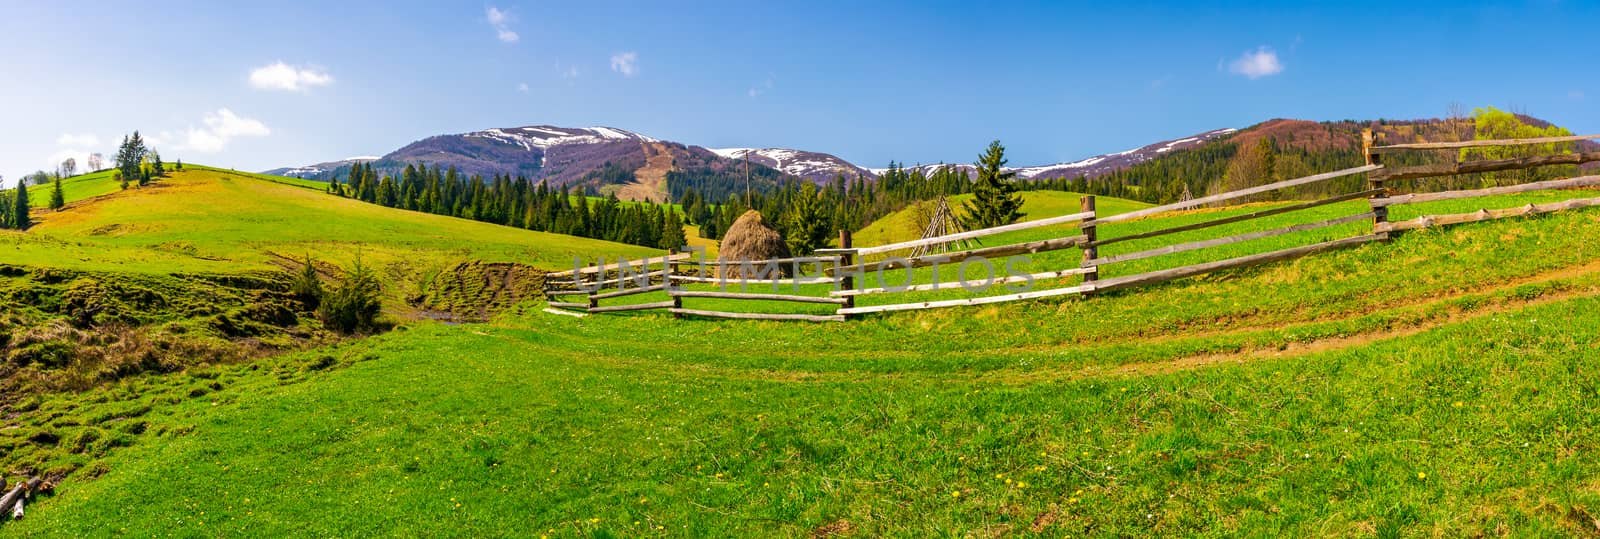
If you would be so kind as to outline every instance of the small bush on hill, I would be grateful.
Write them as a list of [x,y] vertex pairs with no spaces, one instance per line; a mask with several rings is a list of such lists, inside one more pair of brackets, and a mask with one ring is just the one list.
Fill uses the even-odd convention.
[[345,333],[367,332],[377,329],[376,319],[381,309],[380,297],[381,287],[375,274],[364,266],[358,259],[349,272],[347,276],[336,288],[324,295],[317,311],[318,316],[328,328]]
[[291,291],[308,312],[317,310],[324,295],[324,291],[317,273],[313,259],[307,254],[302,270],[295,278],[291,285]]

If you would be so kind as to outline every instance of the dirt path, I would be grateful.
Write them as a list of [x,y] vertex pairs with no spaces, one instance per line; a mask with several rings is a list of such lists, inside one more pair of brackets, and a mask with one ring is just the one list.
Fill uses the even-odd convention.
[[668,194],[666,176],[675,166],[674,158],[666,146],[658,142],[641,142],[642,147],[647,157],[646,165],[635,171],[636,183],[624,185],[618,192],[618,197],[623,200],[662,203],[667,202]]

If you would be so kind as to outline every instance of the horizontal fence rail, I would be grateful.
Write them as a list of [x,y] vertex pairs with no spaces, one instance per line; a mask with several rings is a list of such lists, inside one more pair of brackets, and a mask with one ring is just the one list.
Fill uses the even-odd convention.
[[1424,216],[1405,221],[1382,223],[1375,227],[1378,231],[1387,232],[1411,230],[1439,226],[1470,223],[1505,218],[1534,215],[1581,208],[1600,206],[1600,198],[1590,198],[1586,199],[1577,199],[1541,204],[1533,204],[1512,208],[1493,210],[1481,210],[1471,213]]
[[[962,289],[964,285],[958,281],[952,282],[941,282],[919,285],[911,285],[903,287],[888,287],[861,289],[851,289],[835,291],[829,294],[837,297],[858,296],[871,294]],[[994,279],[991,284],[1010,284],[1065,277],[1075,275],[1083,275],[1096,273],[1097,267],[1071,269]]]
[[1448,142],[1418,143],[1410,143],[1380,146],[1374,146],[1369,150],[1374,153],[1390,153],[1399,151],[1410,150],[1456,149],[1478,147],[1528,145],[1571,142],[1600,139],[1600,134],[1594,135],[1583,135],[1561,136],[1515,139],[1479,140]]
[[1482,189],[1399,195],[1390,197],[1373,199],[1370,206],[1377,208],[1397,205],[1459,199],[1547,190],[1556,190],[1600,186],[1600,175],[1571,178],[1502,186]]
[[1481,160],[1395,168],[1389,168],[1373,173],[1372,180],[1377,183],[1401,180],[1524,169],[1554,165],[1579,164],[1600,161],[1600,152],[1577,153],[1494,160]]
[[877,254],[918,247],[944,244],[958,241],[1035,228],[1068,223],[1077,224],[1082,221],[1094,218],[1094,211],[1018,223],[989,228],[879,246],[857,249],[854,254],[861,256]]
[[1255,187],[1198,198],[1192,200],[1169,204],[1101,218],[1089,221],[1088,225],[1099,225],[1129,220],[1172,211],[1188,209],[1214,203],[1235,200],[1273,191],[1317,183],[1353,175],[1366,173],[1382,169],[1382,165],[1373,164],[1273,183]]

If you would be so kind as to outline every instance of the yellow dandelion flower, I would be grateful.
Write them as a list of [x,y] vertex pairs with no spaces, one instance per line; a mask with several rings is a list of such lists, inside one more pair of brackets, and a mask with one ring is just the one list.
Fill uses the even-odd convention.
[[1418,472],[1417,474],[1417,478],[1418,480],[1422,480],[1426,479],[1426,474],[1423,472]]
[[957,490],[951,493],[952,497],[960,497],[961,495],[961,491]]

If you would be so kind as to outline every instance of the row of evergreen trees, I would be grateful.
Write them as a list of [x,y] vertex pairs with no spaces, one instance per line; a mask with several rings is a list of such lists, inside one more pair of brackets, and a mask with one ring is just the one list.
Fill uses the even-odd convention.
[[452,167],[445,169],[418,164],[407,165],[399,175],[379,174],[372,164],[353,164],[344,182],[335,176],[327,188],[331,193],[389,207],[463,218],[522,228],[666,249],[681,247],[686,244],[682,218],[667,205],[621,202],[614,195],[596,200],[566,187],[552,188],[544,182],[534,184],[525,177],[496,174],[487,179],[479,175],[465,176]]
[[893,162],[875,181],[839,175],[822,187],[803,179],[776,175],[769,169],[746,190],[736,190],[720,176],[668,175],[668,187],[679,206],[619,201],[615,196],[585,197],[581,188],[554,187],[513,175],[465,176],[455,169],[409,163],[398,175],[382,173],[371,163],[353,165],[343,181],[336,175],[327,187],[330,193],[390,207],[478,220],[503,225],[660,248],[685,246],[684,224],[698,225],[702,237],[719,240],[737,218],[750,209],[757,209],[780,230],[795,253],[804,254],[830,245],[838,229],[855,229],[910,204],[942,195],[978,192],[976,199],[968,205],[966,227],[982,227],[1013,222],[1021,217],[1021,198],[1014,193],[1021,186],[1002,169],[1004,148],[996,141],[976,164],[980,179],[974,182],[965,168],[937,167],[930,173]]

